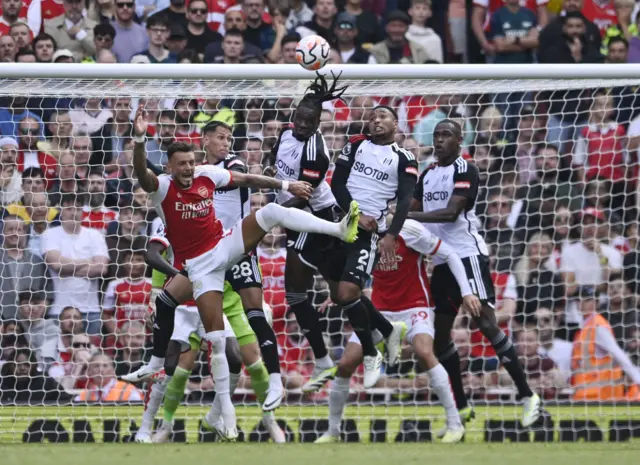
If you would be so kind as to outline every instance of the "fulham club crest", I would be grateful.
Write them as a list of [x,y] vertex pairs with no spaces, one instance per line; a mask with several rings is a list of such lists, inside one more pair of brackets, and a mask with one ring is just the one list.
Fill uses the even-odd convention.
[[207,198],[209,193],[207,188],[203,186],[201,187],[199,187],[197,192],[198,192],[199,195],[204,198]]

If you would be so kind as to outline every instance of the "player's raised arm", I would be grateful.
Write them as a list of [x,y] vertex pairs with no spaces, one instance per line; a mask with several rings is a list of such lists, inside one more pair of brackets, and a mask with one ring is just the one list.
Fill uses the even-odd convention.
[[290,192],[297,197],[307,199],[311,196],[313,189],[311,185],[304,181],[291,181],[293,182],[284,181],[261,175],[246,174],[235,172],[232,173],[231,180],[232,184],[239,187],[247,187],[257,189],[269,189],[282,190]]
[[135,143],[133,153],[133,165],[135,174],[143,190],[149,193],[155,192],[158,187],[158,179],[155,173],[148,168],[145,145],[146,141],[145,137],[147,132],[148,124],[142,107],[139,107],[136,113],[133,126]]

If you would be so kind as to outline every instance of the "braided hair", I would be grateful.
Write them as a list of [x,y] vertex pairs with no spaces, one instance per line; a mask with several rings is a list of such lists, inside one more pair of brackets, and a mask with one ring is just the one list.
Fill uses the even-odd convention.
[[313,110],[317,120],[319,120],[322,109],[322,104],[325,102],[334,100],[340,98],[348,88],[347,84],[341,87],[337,86],[341,73],[336,76],[332,71],[333,81],[330,87],[324,75],[323,75],[316,71],[316,77],[314,81],[305,91],[305,95],[299,103],[297,108],[305,107]]

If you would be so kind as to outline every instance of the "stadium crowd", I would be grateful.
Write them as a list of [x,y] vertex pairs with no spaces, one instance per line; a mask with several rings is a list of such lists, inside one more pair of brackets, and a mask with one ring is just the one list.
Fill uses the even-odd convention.
[[[444,118],[456,119],[464,128],[463,155],[479,166],[482,182],[476,205],[485,238],[490,247],[499,323],[512,334],[532,386],[547,398],[573,398],[577,400],[640,400],[640,337],[638,227],[638,152],[640,148],[640,101],[636,101],[636,87],[473,95],[379,95],[347,97],[325,106],[320,127],[333,160],[352,136],[364,132],[373,106],[382,102],[396,108],[400,116],[397,141],[418,158],[422,170],[432,162],[433,128]],[[2,247],[0,251],[0,402],[141,401],[143,392],[132,386],[113,397],[117,376],[136,370],[148,359],[150,340],[149,300],[151,284],[144,254],[155,213],[132,173],[132,116],[141,105],[152,122],[146,149],[150,163],[165,165],[170,143],[185,140],[201,148],[200,130],[210,121],[222,121],[234,127],[234,150],[246,159],[251,173],[262,173],[262,157],[275,146],[280,128],[291,120],[295,98],[207,99],[96,98],[76,99],[17,96],[0,100],[0,206],[2,210]],[[296,63],[295,46],[300,37],[317,33],[331,42],[331,63],[539,63],[640,63],[639,9],[632,0],[499,1],[363,0],[276,0],[267,4],[262,0],[1,0],[0,61],[74,63]],[[280,349],[283,377],[291,399],[302,398],[299,390],[314,368],[311,351],[285,301],[284,268],[286,254],[283,231],[273,231],[258,248],[267,305],[271,308]],[[488,342],[461,313],[454,330],[467,389],[475,399],[513,398],[513,386]],[[598,346],[604,362],[594,369],[605,383],[595,391],[582,389],[578,370],[587,360],[583,324],[600,317],[610,326],[616,345]],[[429,398],[427,379],[406,350],[400,366],[388,371],[378,384],[403,399]],[[318,276],[312,291],[333,357],[338,359],[350,333],[348,322],[328,299],[327,284]],[[189,385],[190,401],[210,397],[213,387],[204,361],[197,366]],[[272,192],[254,192],[250,204],[255,209],[273,200]],[[356,376],[352,386],[356,397],[367,395]],[[248,378],[239,385],[250,390]]]

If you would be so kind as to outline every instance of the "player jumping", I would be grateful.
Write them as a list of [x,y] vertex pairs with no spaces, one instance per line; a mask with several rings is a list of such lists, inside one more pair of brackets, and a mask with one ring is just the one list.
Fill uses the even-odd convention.
[[[204,330],[194,301],[178,306],[175,313],[175,325],[167,353],[166,365],[170,368],[165,379],[151,386],[145,406],[141,428],[136,435],[136,442],[168,442],[173,432],[173,419],[178,407],[182,400],[188,379],[192,371],[199,351]],[[256,341],[256,336],[248,324],[239,296],[226,281],[223,296],[223,307],[226,341],[226,355],[230,370],[230,394],[234,392],[241,375],[242,364],[244,363],[251,378],[251,384],[260,403],[264,402],[268,385],[268,374],[260,357],[260,350]],[[156,218],[154,231],[147,250],[147,263],[171,279],[179,274],[179,262],[172,265],[173,255],[160,218]],[[203,426],[215,432],[222,440],[226,440],[221,424],[219,399],[217,395],[211,410],[203,420]],[[276,422],[273,412],[263,412],[263,422],[274,442],[281,443],[285,442],[284,434]],[[151,433],[155,416],[164,401],[163,419],[151,441]]]
[[[382,309],[382,314],[391,321],[401,321],[406,323],[409,329],[406,335],[407,340],[412,346],[419,362],[428,374],[430,385],[445,409],[446,415],[446,429],[442,439],[443,443],[454,443],[462,440],[465,430],[458,413],[446,370],[438,361],[433,352],[434,324],[433,302],[424,257],[433,256],[447,264],[459,284],[463,298],[463,306],[472,313],[479,313],[481,305],[477,297],[473,295],[462,262],[453,249],[415,222],[407,219],[397,239],[396,260],[390,267],[383,262],[378,264],[373,274],[373,290],[371,299],[376,307]],[[352,334],[338,366],[337,374],[332,384],[329,399],[329,430],[315,443],[333,443],[340,441],[340,428],[342,417],[349,393],[350,379],[362,360],[363,354],[357,335]],[[374,344],[381,341],[381,335],[374,332]]]
[[[222,308],[222,294],[226,271],[256,247],[269,230],[278,225],[304,232],[328,234],[353,243],[357,236],[357,225],[360,215],[357,202],[352,203],[344,220],[340,223],[327,222],[308,213],[271,204],[246,217],[229,231],[225,231],[215,215],[213,200],[216,189],[232,186],[289,190],[296,195],[309,198],[311,186],[304,182],[284,182],[263,176],[235,173],[213,166],[195,166],[195,155],[191,145],[178,142],[168,148],[168,169],[171,174],[156,176],[146,165],[145,136],[148,124],[140,108],[135,117],[134,126],[135,142],[133,160],[135,174],[142,188],[149,193],[158,215],[164,219],[167,237],[173,248],[176,260],[184,264],[193,288],[193,293],[205,331],[204,339],[209,347],[209,362],[217,393],[220,398],[225,437],[232,439],[237,436],[235,413],[229,391],[229,368],[225,355],[225,341]],[[158,298],[156,304],[158,317],[163,298],[177,300],[171,295],[175,279]],[[170,335],[160,334],[166,340]],[[168,331],[165,327],[160,333]],[[184,290],[176,286],[179,292]],[[173,320],[168,326],[173,327]]]
[[[395,140],[398,122],[397,114],[390,107],[380,106],[373,109],[369,124],[370,138],[363,135],[352,137],[337,159],[331,188],[339,206],[346,212],[353,199],[357,201],[363,212],[359,222],[360,233],[357,242],[343,245],[342,249],[333,254],[328,271],[330,280],[339,284],[330,287],[332,300],[346,311],[352,326],[361,343],[364,356],[364,388],[374,387],[379,378],[382,356],[376,348],[372,338],[371,328],[378,329],[388,340],[387,349],[390,366],[397,362],[404,324],[393,324],[383,317],[371,302],[362,296],[362,289],[370,278],[379,258],[388,266],[394,266],[396,240],[408,214],[411,198],[417,178],[417,162],[411,153],[399,147]],[[390,204],[396,198],[397,202],[395,213],[387,229],[386,217]]]
[[[434,132],[434,153],[438,163],[426,169],[421,175],[412,200],[410,218],[426,224],[426,228],[439,237],[444,237],[462,259],[472,291],[481,299],[482,311],[477,315],[472,315],[474,323],[491,343],[502,363],[512,378],[524,403],[524,408],[521,422],[524,427],[531,426],[540,416],[541,398],[530,389],[516,351],[511,340],[496,324],[495,311],[495,293],[489,266],[488,249],[476,226],[475,204],[477,199],[479,178],[477,167],[463,159],[460,155],[462,132],[460,125],[452,120],[443,120],[436,125]],[[435,348],[439,359],[448,372],[459,409],[464,420],[469,419],[473,412],[467,403],[461,376],[459,355],[451,337],[451,331],[458,309],[462,302],[461,289],[449,268],[437,259],[431,280],[435,304],[436,320]]]
[[[323,102],[339,99],[348,86],[337,87],[339,76],[335,76],[330,87],[324,76],[318,73],[316,79],[309,87],[297,107],[292,119],[293,125],[285,127],[281,132],[277,143],[269,156],[265,158],[266,172],[274,175],[277,179],[290,181],[301,180],[309,182],[314,188],[309,200],[297,198],[286,192],[279,192],[277,202],[287,206],[306,209],[318,217],[330,221],[335,221],[337,216],[337,205],[333,194],[326,180],[330,162],[325,143],[319,128]],[[308,299],[308,290],[312,285],[314,271],[318,270],[334,289],[338,286],[331,278],[327,270],[331,265],[327,259],[331,250],[340,246],[333,237],[287,230],[287,255],[285,271],[285,284],[287,301],[311,347],[314,354],[316,365],[312,376],[302,388],[304,393],[320,389],[328,380],[333,379],[336,370],[325,345],[317,314]],[[400,345],[402,330],[400,326],[396,329],[383,319],[383,330],[391,353]]]
[[[262,278],[256,251],[244,257],[227,272],[226,279],[234,290],[239,294],[250,325],[258,340],[266,368],[269,374],[269,387],[267,396],[262,403],[265,411],[273,410],[279,406],[284,395],[276,336],[272,328],[268,323],[263,310]],[[241,157],[229,153],[233,143],[232,128],[221,122],[214,121],[206,125],[203,131],[203,145],[206,157],[205,162],[231,171],[246,174],[248,170],[246,163]],[[245,187],[232,186],[227,188],[218,189],[216,193],[215,206],[216,213],[225,229],[230,229],[250,213],[250,190]]]

